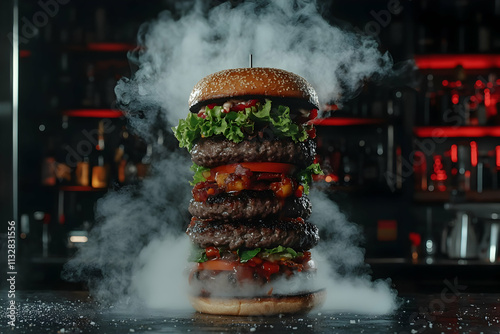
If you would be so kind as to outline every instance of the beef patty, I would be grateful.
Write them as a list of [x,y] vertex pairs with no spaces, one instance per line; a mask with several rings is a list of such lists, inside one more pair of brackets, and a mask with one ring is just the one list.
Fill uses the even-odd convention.
[[245,140],[238,143],[219,137],[202,138],[195,144],[191,152],[192,160],[195,164],[206,167],[211,168],[222,165],[244,162],[276,162],[297,164],[300,167],[306,167],[314,162],[316,145],[313,140],[307,140],[304,142],[295,143],[290,139],[263,139],[257,136],[249,140]]
[[186,231],[192,242],[204,248],[212,246],[219,247],[225,246],[232,250],[235,250],[242,247],[252,249],[260,247],[265,248],[271,248],[279,246],[290,247],[298,251],[307,250],[315,246],[319,240],[318,230],[316,226],[302,219],[284,220],[267,220],[250,223],[248,222],[240,222],[226,223],[218,221],[197,219],[193,217]]
[[249,220],[262,219],[270,217],[277,217],[300,218],[307,219],[311,215],[312,207],[310,200],[307,196],[298,197],[292,196],[282,199],[275,197],[272,191],[257,191],[245,190],[236,194],[228,193],[224,193],[209,197],[207,201],[203,202],[198,202],[192,199],[188,209],[192,216],[203,219],[213,219],[223,221]]

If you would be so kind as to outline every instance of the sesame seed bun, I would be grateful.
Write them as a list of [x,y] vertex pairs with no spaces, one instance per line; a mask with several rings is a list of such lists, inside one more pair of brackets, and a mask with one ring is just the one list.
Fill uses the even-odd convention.
[[210,103],[218,100],[243,97],[264,97],[296,100],[296,103],[313,108],[319,108],[319,103],[317,94],[313,87],[302,77],[291,72],[279,69],[271,68],[239,68],[220,71],[209,75],[198,82],[194,87],[188,100],[189,108],[192,112],[196,112],[201,105]]
[[267,316],[281,314],[289,314],[306,313],[323,305],[326,297],[326,291],[323,289],[318,291],[295,295],[271,296],[244,298],[229,298],[197,297],[191,296],[190,299],[192,305],[198,312],[210,314],[223,315],[246,316]]

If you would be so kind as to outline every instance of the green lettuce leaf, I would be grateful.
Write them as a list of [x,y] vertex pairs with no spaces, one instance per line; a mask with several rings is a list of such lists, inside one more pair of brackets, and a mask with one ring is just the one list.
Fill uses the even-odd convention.
[[189,262],[196,262],[200,263],[208,261],[208,258],[206,254],[205,249],[202,249],[197,247],[193,247],[189,256],[188,259]]
[[190,168],[191,171],[195,172],[194,176],[193,174],[193,179],[190,183],[191,186],[195,186],[198,183],[206,181],[206,179],[203,175],[204,172],[210,170],[210,168],[205,167],[197,165],[198,164],[193,164]]
[[206,117],[204,118],[190,112],[185,120],[180,120],[178,126],[172,128],[175,136],[178,139],[180,147],[186,147],[190,152],[196,141],[203,137],[208,137],[221,135],[232,141],[239,143],[249,134],[253,134],[255,129],[256,124],[264,125],[269,124],[271,129],[277,136],[286,137],[290,137],[295,142],[305,141],[308,137],[306,125],[297,125],[291,121],[289,107],[280,105],[276,108],[273,108],[269,99],[263,104],[258,104],[249,108],[246,108],[244,112],[238,112],[232,111],[228,113],[222,112],[223,108],[220,105],[210,109],[207,106],[205,112]]
[[248,261],[257,255],[261,250],[261,248],[254,248],[256,249],[246,250],[240,250],[239,248],[237,252],[240,258],[240,262],[243,263],[247,262]]
[[297,175],[297,180],[302,184],[304,188],[304,192],[307,196],[308,193],[309,195],[310,185],[312,182],[312,174],[321,175],[323,175],[323,171],[321,169],[320,165],[317,163],[313,164],[312,164],[305,169],[300,171]]
[[[269,261],[276,261],[282,258],[292,259],[296,257],[304,256],[302,252],[297,252],[293,249],[289,247],[278,246],[274,248],[261,250],[261,248],[249,249],[237,249],[236,251],[240,259],[240,263],[245,263],[253,258],[258,255],[262,258]],[[189,256],[188,261],[191,262],[203,263],[209,260],[204,249],[197,247],[193,247]],[[222,246],[218,248],[221,253],[228,250]]]

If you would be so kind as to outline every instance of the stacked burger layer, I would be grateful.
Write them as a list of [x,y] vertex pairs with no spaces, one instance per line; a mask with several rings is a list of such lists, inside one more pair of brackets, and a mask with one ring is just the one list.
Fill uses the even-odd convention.
[[[307,196],[312,175],[322,173],[315,161],[314,127],[307,122],[317,115],[318,100],[315,91],[305,79],[287,71],[267,68],[248,68],[221,71],[205,77],[194,87],[189,100],[190,114],[173,130],[182,147],[186,147],[191,153],[194,174],[192,195],[189,210],[193,217],[186,231],[194,245],[190,259],[194,264],[189,278],[192,289],[192,305],[201,312],[221,314],[261,314],[304,311],[314,306],[318,297],[310,292],[286,297],[273,295],[273,282],[302,275],[306,278],[316,270],[309,251],[319,240],[317,227],[307,220],[311,213],[311,203]],[[242,303],[250,307],[243,312]],[[267,307],[262,303],[266,295]]]

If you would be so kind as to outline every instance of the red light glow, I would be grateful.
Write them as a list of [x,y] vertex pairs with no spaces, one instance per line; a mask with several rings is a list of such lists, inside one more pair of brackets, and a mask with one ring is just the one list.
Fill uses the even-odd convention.
[[433,172],[431,175],[431,180],[437,182],[437,190],[440,191],[444,191],[446,190],[446,186],[443,182],[447,179],[446,171],[444,171],[442,161],[442,156],[440,155],[435,155],[434,158],[433,168]]
[[437,54],[433,55],[419,55],[415,56],[416,65],[421,69],[452,69],[460,65],[467,69],[487,69],[500,67],[500,56],[493,54],[472,54],[454,55]]
[[452,97],[452,103],[454,104],[458,104],[459,102],[459,95],[457,94],[453,94]]
[[413,245],[418,247],[421,243],[421,235],[417,233],[413,232],[410,232],[409,235],[409,239]]
[[448,80],[443,80],[442,83],[443,86],[448,86],[449,83]]
[[497,169],[500,168],[500,146],[496,146],[495,150],[496,152],[496,165]]
[[89,50],[93,51],[110,52],[126,52],[135,48],[135,45],[128,44],[124,43],[89,43],[87,46]]
[[477,143],[474,141],[473,140],[470,144],[471,150],[471,165],[474,167],[476,167],[478,162],[478,150]]
[[484,92],[484,103],[486,107],[489,107],[491,103],[491,98],[490,91],[489,89],[485,89]]
[[63,115],[71,117],[79,117],[100,118],[119,118],[123,116],[122,112],[118,110],[106,109],[78,109],[74,110],[70,110],[63,112]]
[[448,127],[418,127],[414,128],[414,132],[418,137],[439,138],[457,138],[470,137],[474,138],[483,137],[500,137],[500,126],[452,126]]
[[26,58],[31,56],[31,51],[29,50],[20,50],[19,53],[20,58]]
[[453,163],[457,163],[458,161],[458,151],[457,144],[456,146],[455,144],[451,146],[451,160]]
[[308,122],[311,124],[322,126],[346,126],[361,125],[378,124],[385,123],[383,119],[356,118],[331,117],[333,118],[317,118]]

